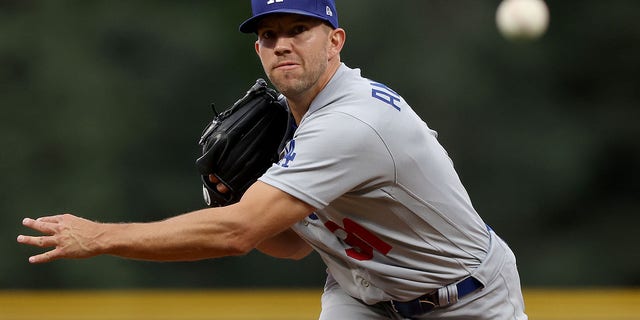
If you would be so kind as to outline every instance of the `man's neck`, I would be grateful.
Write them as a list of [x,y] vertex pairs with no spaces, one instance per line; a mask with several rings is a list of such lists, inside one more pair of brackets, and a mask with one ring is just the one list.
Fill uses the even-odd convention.
[[335,74],[340,66],[342,64],[338,61],[330,64],[325,73],[325,75],[318,80],[319,84],[308,91],[295,96],[286,96],[288,105],[291,112],[297,125],[299,125],[303,117],[308,111],[311,104],[317,96],[326,86]]

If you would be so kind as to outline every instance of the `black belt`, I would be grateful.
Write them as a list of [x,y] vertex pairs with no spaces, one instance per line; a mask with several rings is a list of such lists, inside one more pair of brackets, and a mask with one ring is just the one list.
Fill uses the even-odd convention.
[[476,279],[470,276],[459,282],[439,289],[424,295],[416,299],[406,302],[390,301],[391,305],[396,312],[406,318],[409,318],[427,313],[433,310],[434,308],[447,306],[456,303],[461,298],[485,286]]

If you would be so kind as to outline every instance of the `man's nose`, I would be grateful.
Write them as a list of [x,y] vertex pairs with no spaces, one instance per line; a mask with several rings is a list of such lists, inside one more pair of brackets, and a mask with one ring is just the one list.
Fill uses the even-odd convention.
[[281,36],[277,38],[274,49],[275,53],[278,55],[286,54],[291,52],[291,41],[292,41],[291,37]]

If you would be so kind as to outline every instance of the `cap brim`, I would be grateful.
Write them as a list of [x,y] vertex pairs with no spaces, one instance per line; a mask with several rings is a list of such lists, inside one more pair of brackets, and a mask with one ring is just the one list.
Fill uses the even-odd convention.
[[243,22],[239,27],[239,31],[243,33],[256,33],[257,29],[257,25],[260,20],[266,16],[271,14],[282,13],[297,14],[311,17],[326,21],[332,24],[329,20],[322,16],[316,15],[305,11],[293,9],[279,9],[272,11],[266,12],[255,16]]

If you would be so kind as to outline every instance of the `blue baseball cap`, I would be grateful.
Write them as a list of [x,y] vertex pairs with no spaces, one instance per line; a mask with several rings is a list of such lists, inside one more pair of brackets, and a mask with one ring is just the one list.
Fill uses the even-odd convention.
[[255,33],[257,28],[257,24],[259,20],[267,15],[275,13],[288,13],[308,16],[320,19],[329,23],[334,28],[338,28],[338,21],[337,12],[334,0],[251,0],[253,17],[241,23],[239,30],[244,33]]

